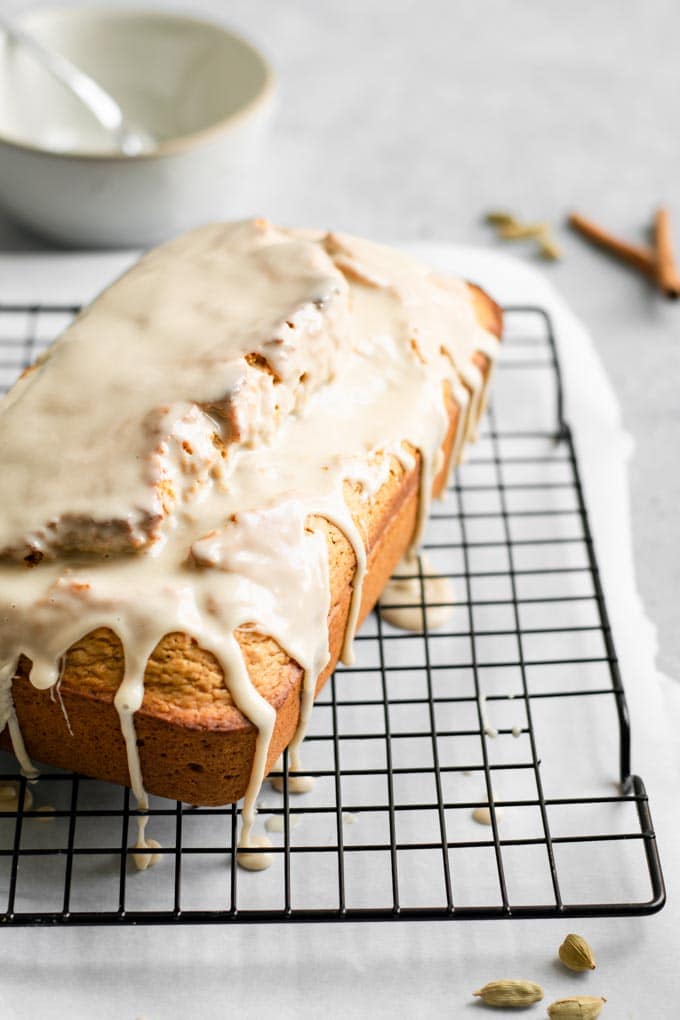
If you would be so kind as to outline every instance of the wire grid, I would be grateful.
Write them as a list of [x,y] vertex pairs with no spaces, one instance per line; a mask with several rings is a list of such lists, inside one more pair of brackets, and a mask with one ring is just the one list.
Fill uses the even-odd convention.
[[[628,716],[569,427],[564,419],[561,377],[550,318],[539,308],[507,308],[506,337],[484,432],[430,520],[418,572],[422,633],[398,632],[374,612],[356,638],[356,663],[336,671],[317,701],[306,743],[305,774],[315,777],[315,788],[301,797],[291,792],[287,755],[283,759],[283,791],[262,790],[259,823],[274,829],[271,868],[254,875],[235,866],[240,807],[198,808],[152,797],[148,833],[162,841],[161,863],[139,874],[131,861],[136,815],[129,791],[47,767],[34,787],[19,776],[12,756],[0,754],[0,783],[19,782],[19,807],[0,812],[0,918],[5,925],[252,922],[540,917],[645,914],[661,909],[666,895],[643,780],[631,774]],[[9,384],[79,309],[59,306],[6,306],[0,310],[0,383]],[[442,629],[429,628],[435,604],[428,602],[430,572],[448,577],[455,586],[455,611]],[[490,825],[480,825],[471,814],[486,808]],[[32,809],[22,800],[27,789],[34,795]]]

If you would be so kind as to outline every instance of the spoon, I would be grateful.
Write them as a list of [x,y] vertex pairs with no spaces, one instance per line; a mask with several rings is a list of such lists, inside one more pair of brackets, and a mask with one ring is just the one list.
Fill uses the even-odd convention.
[[100,124],[112,137],[118,150],[124,155],[130,157],[156,150],[158,143],[154,136],[143,128],[127,121],[118,102],[92,78],[77,67],[65,56],[43,45],[40,41],[8,19],[5,15],[0,14],[0,26],[12,41],[23,46],[29,54],[65,86],[86,106]]

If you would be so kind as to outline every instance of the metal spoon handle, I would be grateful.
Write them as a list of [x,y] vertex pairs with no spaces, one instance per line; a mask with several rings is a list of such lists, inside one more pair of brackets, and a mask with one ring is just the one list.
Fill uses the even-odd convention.
[[133,155],[154,147],[155,143],[151,136],[140,129],[132,129],[127,125],[121,108],[114,98],[93,79],[60,53],[47,47],[4,15],[0,13],[0,25],[9,38],[22,46],[46,69],[80,99],[106,131],[113,135],[119,148],[126,154]]

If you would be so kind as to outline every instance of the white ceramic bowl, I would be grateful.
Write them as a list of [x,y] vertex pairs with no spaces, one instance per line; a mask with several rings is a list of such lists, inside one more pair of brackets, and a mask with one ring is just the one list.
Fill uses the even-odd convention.
[[154,152],[129,158],[116,153],[109,137],[86,108],[23,49],[0,34],[0,203],[12,217],[33,231],[65,245],[109,247],[149,245],[204,221],[247,215],[248,184],[260,157],[264,130],[271,114],[275,89],[272,72],[264,58],[250,44],[219,25],[174,14],[132,9],[70,7],[35,11],[18,19],[22,25],[47,45],[59,51],[92,76],[117,99],[129,119],[148,128],[161,142]]

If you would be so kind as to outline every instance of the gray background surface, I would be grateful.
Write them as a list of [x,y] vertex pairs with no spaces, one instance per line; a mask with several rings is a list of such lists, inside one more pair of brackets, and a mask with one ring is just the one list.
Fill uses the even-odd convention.
[[[631,239],[642,240],[657,203],[668,202],[676,215],[676,240],[680,248],[680,132],[677,127],[680,101],[680,6],[672,0],[513,0],[332,2],[265,0],[201,0],[197,3],[164,1],[162,6],[216,16],[252,37],[273,60],[281,80],[280,104],[267,163],[259,173],[257,212],[285,222],[338,227],[386,240],[422,238],[494,244],[481,215],[490,207],[506,206],[527,218],[546,218],[559,224],[565,259],[546,270],[594,335],[621,402],[626,426],[636,442],[630,471],[638,584],[649,612],[659,629],[661,669],[680,676],[680,631],[675,600],[680,586],[678,445],[680,441],[680,308],[657,296],[645,281],[594,251],[561,227],[567,210],[576,207]],[[43,247],[1,219],[0,249],[15,250]],[[521,245],[506,250],[524,254]]]

